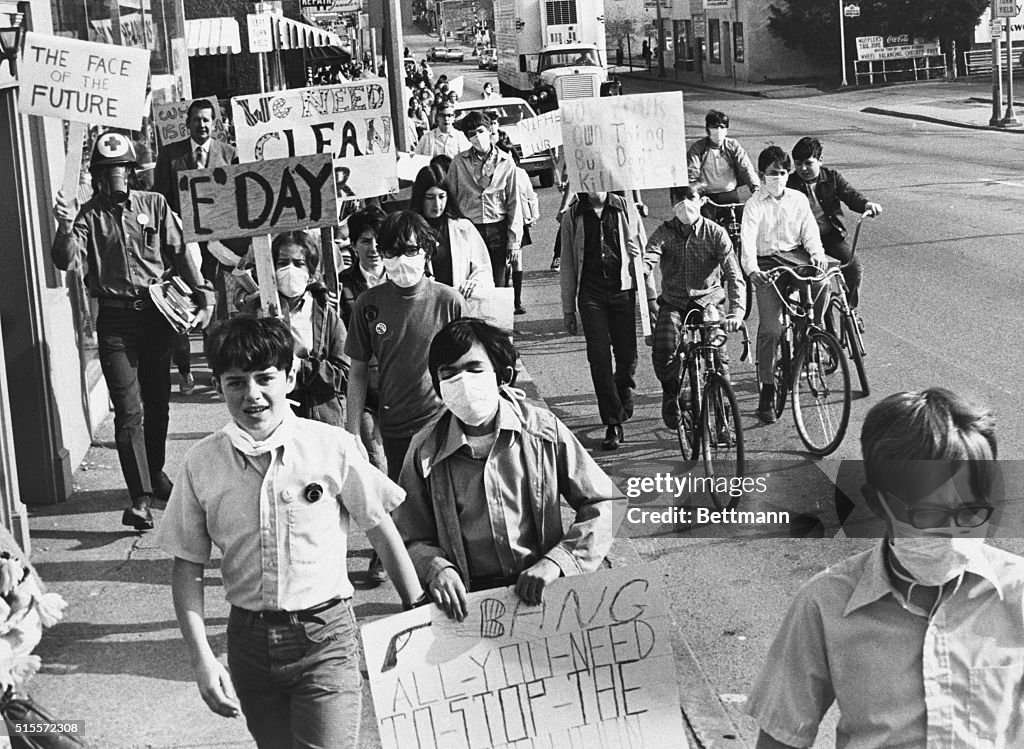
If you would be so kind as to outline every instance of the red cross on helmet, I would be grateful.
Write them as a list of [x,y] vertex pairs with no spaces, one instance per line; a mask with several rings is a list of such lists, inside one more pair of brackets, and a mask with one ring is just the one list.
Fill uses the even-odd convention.
[[90,170],[109,165],[118,165],[122,164],[136,166],[138,162],[134,144],[125,134],[115,131],[104,131],[97,139],[93,148],[89,166]]

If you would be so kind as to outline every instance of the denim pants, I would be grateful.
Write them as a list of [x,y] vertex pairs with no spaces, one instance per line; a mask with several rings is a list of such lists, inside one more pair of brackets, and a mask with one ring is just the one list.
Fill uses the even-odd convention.
[[165,447],[169,416],[171,345],[174,331],[158,311],[152,308],[139,311],[101,307],[97,319],[98,349],[101,367],[114,409],[115,442],[123,475],[131,498],[152,493],[152,479],[164,469]]
[[495,288],[503,288],[508,286],[509,276],[509,258],[507,220],[503,220],[495,223],[479,224],[474,224],[487,248],[492,270]]
[[635,386],[634,378],[638,360],[635,314],[635,291],[622,291],[609,294],[603,299],[579,297],[578,304],[583,331],[586,341],[587,355],[602,423],[606,425],[619,425],[632,416],[632,390]]
[[319,621],[299,621],[293,613],[288,623],[269,624],[256,613],[232,606],[228,622],[227,634],[229,671],[249,730],[260,749],[340,749],[357,746],[362,702],[358,632],[350,601],[346,600],[315,616]]

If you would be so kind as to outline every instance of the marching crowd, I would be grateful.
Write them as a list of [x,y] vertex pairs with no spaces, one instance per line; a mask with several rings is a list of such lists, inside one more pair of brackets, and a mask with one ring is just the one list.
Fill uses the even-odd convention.
[[[537,213],[535,196],[512,148],[487,112],[469,112],[455,130],[451,96],[425,85],[435,119],[416,147],[433,161],[416,176],[409,210],[386,213],[371,200],[345,217],[352,261],[329,294],[319,244],[303,232],[280,234],[271,244],[280,317],[253,317],[259,298],[244,282],[228,282],[246,271],[246,243],[186,248],[179,225],[176,173],[238,161],[233,148],[210,138],[214,114],[203,100],[188,109],[189,137],[157,154],[153,193],[132,186],[138,155],[127,135],[110,131],[96,138],[90,165],[94,196],[82,205],[59,193],[52,259],[59,268],[78,267],[97,302],[99,355],[115,412],[115,441],[130,500],[121,522],[139,531],[153,529],[152,499],[169,499],[155,541],[173,557],[173,602],[202,697],[212,711],[243,716],[259,747],[356,745],[362,697],[358,637],[345,561],[350,521],[364,530],[375,552],[371,576],[392,581],[405,608],[434,603],[456,621],[467,617],[467,593],[509,585],[526,604],[540,603],[546,586],[560,577],[594,572],[604,564],[626,499],[570,431],[552,412],[527,403],[515,385],[518,355],[508,333],[470,314],[476,300],[522,278],[521,251]],[[892,395],[871,408],[860,436],[866,466],[865,501],[887,527],[877,547],[817,576],[797,595],[750,696],[749,710],[762,727],[759,747],[811,746],[825,710],[838,700],[840,746],[966,745],[980,737],[998,746],[1024,746],[1019,694],[1024,682],[1019,655],[1024,627],[1024,561],[982,543],[993,513],[996,442],[991,416],[942,389]],[[608,450],[618,446],[632,411],[637,352],[634,309],[640,288],[654,318],[652,362],[665,391],[663,421],[674,427],[678,369],[672,361],[683,316],[689,309],[722,306],[726,330],[738,328],[745,306],[745,276],[758,287],[760,360],[774,356],[777,312],[760,284],[774,263],[810,263],[819,267],[848,255],[839,202],[858,212],[880,212],[821,161],[821,143],[806,137],[789,153],[772,145],[753,162],[727,133],[728,117],[711,111],[705,136],[690,148],[690,185],[671,190],[673,217],[646,238],[640,220],[646,209],[635,194],[566,192],[559,217],[560,283],[565,328],[575,335],[579,313]],[[227,407],[228,425],[193,446],[171,482],[164,467],[172,356],[185,345],[148,298],[147,287],[172,272],[192,287],[213,385]],[[206,637],[203,574],[215,546],[220,551],[224,592],[230,604],[226,671]],[[739,258],[725,229],[707,216],[704,195],[731,202],[743,184],[755,190],[743,213]],[[559,510],[564,500],[575,513],[565,528]],[[654,264],[661,266],[662,289],[653,289]],[[426,64],[409,73],[430,80]]]

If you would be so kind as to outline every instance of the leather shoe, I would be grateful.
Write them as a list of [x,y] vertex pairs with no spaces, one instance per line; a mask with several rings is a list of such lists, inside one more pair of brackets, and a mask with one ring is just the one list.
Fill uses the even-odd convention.
[[764,424],[773,424],[777,419],[775,409],[775,401],[776,393],[774,385],[763,385],[760,392],[759,403],[757,411],[757,415]]
[[370,560],[367,571],[367,581],[375,585],[380,585],[388,580],[388,575],[378,554],[374,552]]
[[670,429],[677,429],[680,417],[680,412],[675,393],[668,388],[664,388],[662,395],[662,418],[666,427]]
[[173,484],[164,471],[161,471],[157,476],[152,479],[153,496],[157,499],[166,502],[169,498],[173,489]]
[[606,434],[602,444],[603,450],[615,450],[621,442],[624,442],[624,434],[622,425],[609,425],[606,430]]
[[148,495],[143,495],[132,500],[132,505],[125,509],[122,518],[122,525],[128,526],[133,528],[137,531],[145,531],[152,530],[154,526],[153,518],[149,506],[151,497]]

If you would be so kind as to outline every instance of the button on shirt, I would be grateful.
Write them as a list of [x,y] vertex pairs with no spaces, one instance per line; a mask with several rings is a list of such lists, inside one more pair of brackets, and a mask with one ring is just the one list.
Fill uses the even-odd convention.
[[77,262],[84,263],[83,271],[92,296],[114,297],[136,297],[146,292],[150,284],[161,279],[184,252],[184,243],[176,220],[163,196],[157,193],[132,190],[124,205],[113,204],[98,195],[84,204],[78,214],[69,233],[58,231],[50,254],[57,268],[66,270]]
[[757,257],[791,251],[801,246],[812,256],[823,256],[824,252],[818,228],[805,195],[786,187],[780,198],[774,198],[764,189],[758,190],[745,204],[741,229],[741,263],[744,273],[748,275],[758,271]]
[[[351,518],[364,531],[375,527],[404,499],[404,492],[369,463],[356,438],[341,428],[288,415],[279,428],[283,443],[269,454],[253,458],[235,448],[225,428],[201,440],[188,454],[158,528],[156,544],[174,557],[201,564],[209,563],[213,545],[223,553],[221,569],[227,601],[247,610],[302,610],[336,597],[347,598],[354,592],[346,571],[347,536]],[[309,501],[308,488],[315,483],[323,489],[319,501]]]
[[797,593],[750,694],[747,709],[765,731],[778,741],[797,747],[812,746],[822,717],[834,700],[840,710],[836,749],[938,749],[966,747],[1024,747],[1024,559],[985,544],[972,560],[960,582],[949,583],[933,616],[906,603],[890,582],[883,539],[873,550],[859,554],[816,576]]

